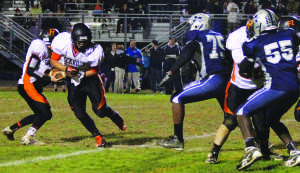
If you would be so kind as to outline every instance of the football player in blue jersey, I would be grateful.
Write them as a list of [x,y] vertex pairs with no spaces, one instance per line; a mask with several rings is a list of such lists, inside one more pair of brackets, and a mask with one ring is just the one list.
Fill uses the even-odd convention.
[[238,123],[245,142],[245,154],[241,161],[237,166],[237,170],[243,170],[250,166],[256,161],[262,158],[262,154],[255,144],[255,139],[250,119],[250,115],[260,110],[265,109],[267,112],[256,130],[256,138],[263,143],[268,143],[270,125],[278,124],[282,128],[276,128],[279,130],[274,130],[277,135],[285,142],[290,156],[286,163],[286,166],[291,167],[300,164],[300,153],[297,149],[285,125],[280,120],[283,114],[297,101],[299,84],[297,78],[297,64],[295,56],[298,51],[299,39],[294,30],[289,29],[283,30],[278,30],[278,20],[276,15],[270,10],[263,9],[259,11],[253,16],[254,38],[244,43],[242,48],[246,57],[239,65],[240,71],[240,75],[248,79],[256,61],[260,65],[264,74],[265,78],[264,86],[250,96],[248,98],[246,102],[240,105],[236,112]]
[[183,90],[172,95],[171,100],[172,104],[172,108],[174,128],[174,136],[170,136],[169,138],[157,141],[157,144],[166,148],[173,148],[177,150],[184,150],[183,126],[183,122],[185,114],[185,104],[195,102],[201,101],[213,98],[216,98],[223,110],[225,91],[226,85],[229,79],[230,75],[229,69],[226,65],[224,57],[224,38],[222,34],[215,32],[211,30],[211,18],[208,14],[199,13],[194,15],[189,20],[190,25],[191,23],[190,30],[185,35],[187,42],[179,58],[167,73],[159,85],[163,86],[166,82],[172,78],[172,74],[178,70],[193,58],[200,68],[200,80],[189,84],[183,88]]
[[[291,28],[295,30],[297,35],[300,37],[300,19],[298,17],[294,16],[287,16],[289,17],[284,17],[280,18],[280,22],[279,27],[281,29],[286,29]],[[296,121],[300,122],[300,101],[297,102],[294,112],[294,116]],[[296,57],[296,61],[299,62],[300,62],[300,51],[299,51]],[[297,67],[298,71],[300,70],[300,66]],[[300,76],[298,73],[298,80]]]

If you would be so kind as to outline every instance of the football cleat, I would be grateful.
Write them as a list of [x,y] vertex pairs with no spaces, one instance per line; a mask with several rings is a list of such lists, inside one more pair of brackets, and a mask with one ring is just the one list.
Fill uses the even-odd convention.
[[45,143],[37,140],[36,139],[35,140],[33,136],[29,135],[26,135],[22,138],[21,143],[21,144],[26,145],[45,145]]
[[218,163],[217,158],[218,160],[218,155],[219,153],[215,151],[211,151],[208,155],[208,157],[206,161],[206,163],[211,164],[217,164]]
[[8,126],[2,130],[2,132],[9,140],[13,141],[14,139],[14,131],[9,128],[11,127]]
[[296,150],[291,150],[290,153],[290,155],[288,159],[285,164],[285,166],[289,167],[293,167],[299,165],[300,165],[300,151]]
[[115,124],[116,124],[121,131],[125,131],[127,128],[122,117],[116,112],[115,112],[111,118],[111,119],[114,123]]
[[180,142],[177,137],[178,136],[170,136],[169,138],[160,140],[157,141],[157,145],[161,146],[165,148],[172,148],[178,151],[180,151],[184,150],[184,142]]
[[104,137],[102,137],[99,135],[95,137],[96,143],[96,147],[99,148],[105,148],[106,146],[106,139],[105,141]]
[[120,130],[125,131],[126,131],[127,127],[123,122],[122,129]]
[[258,160],[260,160],[263,156],[259,149],[256,147],[252,147],[252,146],[250,147],[246,147],[245,150],[245,154],[240,163],[238,164],[236,168],[240,171],[245,169],[249,167]]

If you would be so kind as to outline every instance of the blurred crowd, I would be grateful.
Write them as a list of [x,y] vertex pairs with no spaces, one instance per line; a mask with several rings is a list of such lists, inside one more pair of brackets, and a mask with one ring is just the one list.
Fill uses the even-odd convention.
[[[300,8],[298,0],[171,0],[106,0],[25,0],[26,4],[26,11],[30,11],[30,8],[35,8],[34,5],[37,1],[41,6],[41,11],[44,12],[48,9],[55,13],[62,11],[67,12],[71,10],[86,9],[93,9],[97,6],[94,4],[99,4],[97,8],[106,12],[113,11],[121,11],[125,3],[128,8],[128,13],[134,13],[138,12],[142,5],[143,10],[146,12],[148,8],[148,4],[168,4],[166,5],[161,5],[153,6],[154,10],[158,10],[175,11],[185,9],[189,10],[190,14],[194,14],[199,12],[203,12],[216,14],[220,14],[229,13],[228,8],[232,4],[237,5],[239,12],[247,14],[253,14],[260,8],[264,8],[271,9],[275,11],[279,14],[286,15],[295,15],[299,14],[299,10]],[[185,6],[178,6],[173,4],[188,4]]]

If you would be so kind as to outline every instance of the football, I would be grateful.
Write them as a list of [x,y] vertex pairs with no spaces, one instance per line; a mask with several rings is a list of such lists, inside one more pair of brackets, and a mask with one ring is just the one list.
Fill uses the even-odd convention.
[[65,72],[55,68],[51,70],[49,74],[50,78],[51,76],[51,81],[55,82],[63,80],[66,76]]

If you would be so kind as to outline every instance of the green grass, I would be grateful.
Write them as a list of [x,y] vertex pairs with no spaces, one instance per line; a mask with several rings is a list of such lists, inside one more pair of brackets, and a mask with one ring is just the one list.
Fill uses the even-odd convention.
[[[75,173],[98,172],[105,173],[166,173],[225,172],[238,172],[235,168],[243,154],[244,143],[238,129],[232,133],[219,156],[220,163],[215,165],[205,164],[205,160],[214,140],[214,134],[224,118],[220,108],[215,100],[210,100],[186,105],[186,115],[184,123],[185,151],[181,152],[161,148],[155,145],[155,141],[173,134],[171,107],[168,96],[161,94],[126,94],[126,95],[107,93],[107,103],[121,114],[125,120],[128,131],[122,132],[107,118],[98,118],[91,110],[91,104],[87,103],[88,112],[94,120],[98,128],[105,136],[107,141],[112,143],[114,147],[101,150],[96,149],[94,139],[75,117],[69,107],[66,100],[67,93],[57,93],[47,90],[43,93],[47,96],[52,108],[53,118],[44,125],[37,133],[37,139],[47,143],[47,146],[24,146],[20,144],[20,140],[30,126],[24,127],[15,134],[16,141],[8,141],[4,135],[0,135],[0,173],[7,173],[23,172],[38,173],[44,172]],[[0,128],[3,128],[19,120],[23,117],[32,113],[25,102],[14,89],[8,90],[2,89],[0,93]],[[246,170],[250,172],[296,172],[299,168],[285,168],[282,161],[259,161]],[[283,118],[297,144],[299,145],[300,137],[298,132],[300,127],[293,118],[293,108]],[[275,151],[287,156],[286,150],[279,139],[271,131],[271,141],[275,146]]]

